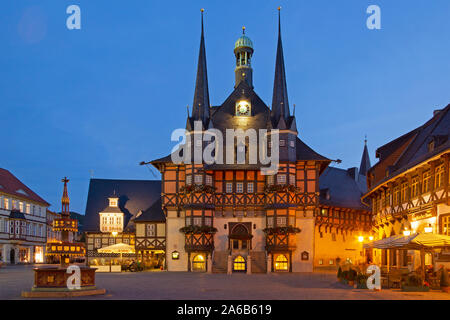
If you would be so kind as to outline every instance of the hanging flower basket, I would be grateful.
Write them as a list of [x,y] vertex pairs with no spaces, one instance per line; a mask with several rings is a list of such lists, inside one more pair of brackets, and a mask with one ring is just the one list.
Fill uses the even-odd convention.
[[191,193],[199,193],[203,192],[210,193],[214,193],[216,189],[215,187],[209,185],[203,184],[196,184],[192,185],[187,185],[180,188],[180,193],[190,194]]
[[300,231],[302,230],[296,227],[289,226],[287,227],[277,227],[267,228],[263,229],[263,231],[266,235],[279,234],[294,234],[302,232]]
[[295,187],[294,185],[288,184],[282,185],[274,184],[272,185],[266,185],[264,188],[265,193],[278,192],[300,192],[300,188]]
[[210,226],[187,226],[180,228],[179,231],[186,234],[199,234],[204,233],[213,234],[217,232],[217,228]]

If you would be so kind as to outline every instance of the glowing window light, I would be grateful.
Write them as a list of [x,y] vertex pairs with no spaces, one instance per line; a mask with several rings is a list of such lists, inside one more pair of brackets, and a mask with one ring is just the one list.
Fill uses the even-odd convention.
[[432,233],[433,231],[433,229],[430,223],[428,226],[424,228],[425,233]]

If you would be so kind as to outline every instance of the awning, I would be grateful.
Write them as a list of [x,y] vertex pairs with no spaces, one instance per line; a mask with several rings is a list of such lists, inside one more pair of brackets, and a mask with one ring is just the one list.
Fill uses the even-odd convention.
[[396,235],[390,237],[374,241],[363,245],[363,248],[367,249],[371,248],[384,249],[391,248],[391,243],[400,238],[403,236]]

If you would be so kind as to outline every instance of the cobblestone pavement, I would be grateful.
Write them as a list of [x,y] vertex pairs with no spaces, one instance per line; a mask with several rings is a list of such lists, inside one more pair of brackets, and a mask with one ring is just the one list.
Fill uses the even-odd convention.
[[[391,300],[425,300],[429,299],[438,300],[450,300],[450,294],[434,291],[426,293],[416,292],[401,292],[397,290],[383,290],[379,292],[373,292],[368,290],[354,289],[337,282],[334,273],[325,273],[255,274],[251,275],[237,274],[232,275],[178,272],[146,272],[134,273],[126,272],[122,273],[96,273],[97,288],[106,288],[107,294],[102,296],[84,297],[83,299],[205,299],[225,300],[234,299],[240,300],[253,299],[258,300],[273,299],[290,300],[295,299],[316,299]],[[33,281],[33,275],[32,266],[8,266],[0,269],[0,299],[21,299],[21,291],[30,291]]]

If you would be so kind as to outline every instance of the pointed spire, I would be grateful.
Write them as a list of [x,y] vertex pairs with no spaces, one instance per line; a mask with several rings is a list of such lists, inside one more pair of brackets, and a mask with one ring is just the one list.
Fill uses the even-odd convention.
[[366,135],[364,142],[365,140],[365,143],[362,157],[359,171],[360,174],[366,176],[369,169],[371,168],[370,159],[367,146],[367,137]]
[[276,59],[275,73],[273,94],[272,107],[272,115],[274,119],[275,123],[279,122],[279,118],[282,117],[287,121],[290,116],[287,89],[285,71],[284,58],[282,45],[281,32],[281,17],[280,13],[281,7],[278,7],[278,41]]
[[291,121],[289,129],[292,131],[297,132],[296,119],[295,115],[296,113],[296,106],[294,103],[293,108],[293,113],[291,117]]
[[68,195],[67,184],[69,181],[70,180],[66,178],[68,177],[65,177],[60,181],[64,183],[63,192],[62,199],[61,197],[62,209],[61,214],[64,216],[70,216],[69,208],[70,200]]
[[207,72],[206,55],[204,35],[203,15],[204,9],[201,9],[201,38],[199,54],[195,89],[193,106],[192,117],[193,120],[201,120],[206,127],[210,117],[210,105]]

